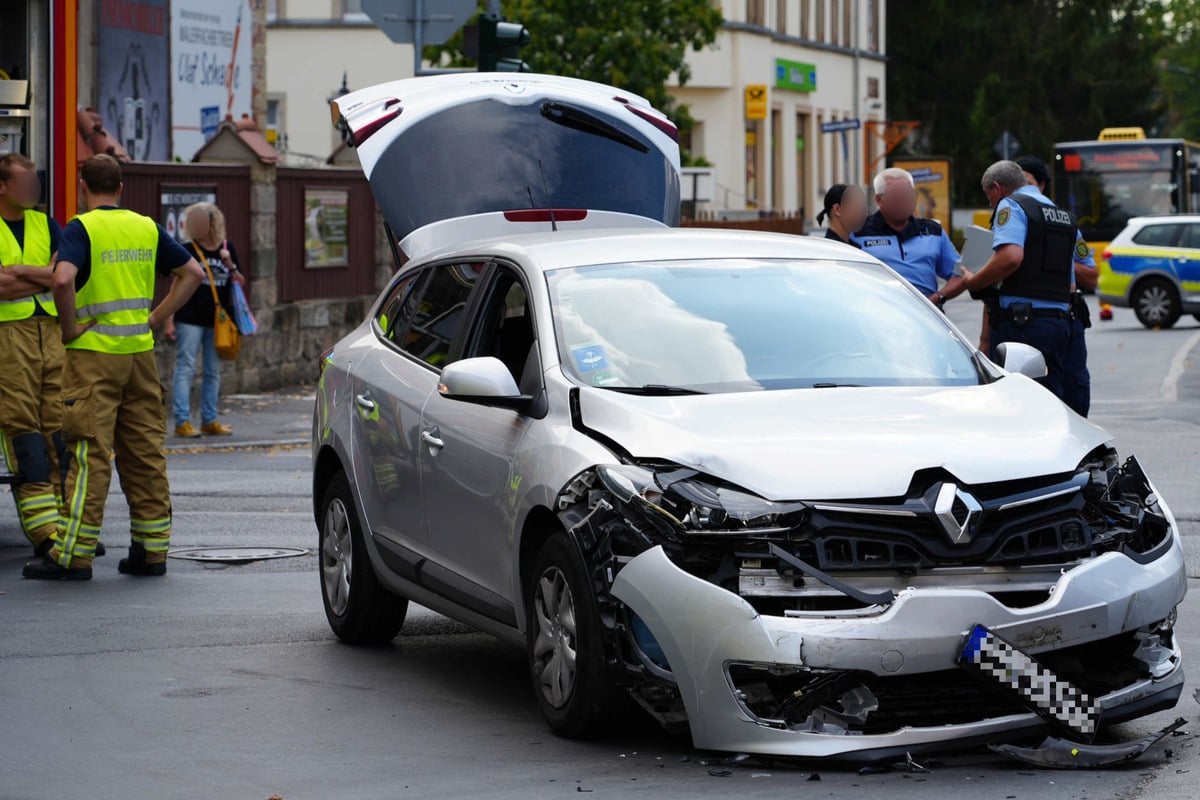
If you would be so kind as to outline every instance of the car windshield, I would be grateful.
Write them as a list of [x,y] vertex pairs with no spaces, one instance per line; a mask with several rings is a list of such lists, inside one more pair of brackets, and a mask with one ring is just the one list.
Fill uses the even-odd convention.
[[820,261],[725,259],[607,264],[561,269],[547,273],[556,335],[565,372],[583,384],[624,391],[658,395],[848,386],[943,386],[979,384],[984,379],[971,351],[937,311],[914,295],[897,276],[876,265]]

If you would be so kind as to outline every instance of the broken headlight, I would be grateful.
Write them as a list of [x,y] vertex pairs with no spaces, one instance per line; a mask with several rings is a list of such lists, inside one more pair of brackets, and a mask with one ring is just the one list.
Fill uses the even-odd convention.
[[1115,450],[1103,446],[1092,452],[1081,464],[1079,470],[1089,472],[1089,482],[1084,491],[1086,502],[1085,513],[1094,533],[1094,540],[1101,550],[1119,550],[1140,563],[1147,563],[1159,557],[1169,548],[1173,527],[1169,516],[1137,459],[1132,456],[1121,464]]
[[703,477],[694,470],[678,468],[652,469],[638,465],[598,466],[596,472],[602,484],[618,501],[652,515],[681,533],[712,535],[763,536],[793,532],[808,522],[810,513],[807,505],[799,502],[781,503],[770,501],[743,490]]

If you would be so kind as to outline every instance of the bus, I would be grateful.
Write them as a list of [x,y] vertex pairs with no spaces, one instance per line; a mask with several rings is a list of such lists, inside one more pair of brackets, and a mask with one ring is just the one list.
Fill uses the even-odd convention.
[[1123,229],[1130,218],[1138,216],[1200,212],[1200,144],[1182,139],[1147,139],[1141,128],[1111,128],[1103,130],[1097,140],[1060,143],[1054,147],[1052,200],[1077,216],[1082,236],[1099,253]]

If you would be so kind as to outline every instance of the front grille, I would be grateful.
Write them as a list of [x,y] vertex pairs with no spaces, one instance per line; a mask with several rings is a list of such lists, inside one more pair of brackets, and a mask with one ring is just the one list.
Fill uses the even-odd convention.
[[[734,664],[729,665],[729,679],[749,711],[763,720],[787,726],[800,726],[815,712],[846,716],[841,700],[859,687],[865,687],[877,702],[877,708],[846,725],[849,730],[865,734],[886,734],[905,726],[922,727],[961,724],[1015,714],[1029,713],[1029,709],[1011,692],[958,668],[919,675],[883,676],[853,671],[813,673],[797,668],[783,675],[777,665]],[[1138,639],[1130,632],[1094,642],[1034,656],[1040,663],[1095,698],[1132,684],[1147,675],[1146,667],[1134,658]]]

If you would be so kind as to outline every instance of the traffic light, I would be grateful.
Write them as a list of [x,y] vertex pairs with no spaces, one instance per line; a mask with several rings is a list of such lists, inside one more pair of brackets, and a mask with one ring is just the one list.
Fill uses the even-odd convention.
[[504,72],[530,72],[530,67],[519,58],[519,49],[530,41],[530,34],[522,23],[502,21],[493,15],[485,14],[479,18],[478,37],[478,70],[485,72],[497,71]]

